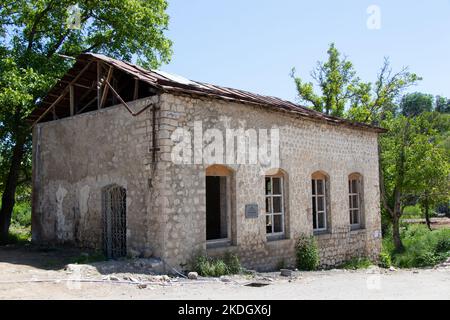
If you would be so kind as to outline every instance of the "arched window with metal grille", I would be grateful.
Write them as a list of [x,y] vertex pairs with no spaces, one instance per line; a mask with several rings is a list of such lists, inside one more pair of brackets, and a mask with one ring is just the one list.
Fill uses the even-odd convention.
[[113,184],[114,185],[109,185],[103,188],[102,193],[102,209],[103,231],[103,246],[105,254],[108,258],[117,258],[126,256],[127,252],[126,239],[126,189],[120,186]]

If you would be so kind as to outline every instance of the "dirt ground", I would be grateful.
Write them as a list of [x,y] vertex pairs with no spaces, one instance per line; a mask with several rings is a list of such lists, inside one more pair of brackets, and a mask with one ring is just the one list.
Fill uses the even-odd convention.
[[313,272],[293,272],[292,277],[282,277],[279,272],[273,273],[264,273],[216,278],[200,278],[196,280],[156,275],[148,271],[148,261],[143,259],[114,262],[99,262],[81,265],[66,264],[81,253],[73,249],[67,248],[51,249],[37,248],[31,247],[0,247],[0,299],[245,299],[384,299],[450,299],[450,261],[432,269],[387,270],[374,267],[364,270],[351,271],[338,269]]

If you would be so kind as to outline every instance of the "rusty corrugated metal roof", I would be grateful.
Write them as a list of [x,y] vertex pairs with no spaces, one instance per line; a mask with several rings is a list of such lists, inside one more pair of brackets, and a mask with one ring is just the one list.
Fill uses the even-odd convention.
[[[148,70],[133,64],[111,58],[101,54],[85,53],[77,57],[77,64],[81,61],[99,60],[125,72],[163,92],[178,94],[185,94],[215,98],[244,103],[249,103],[261,106],[284,111],[289,112],[297,116],[308,118],[333,124],[379,132],[385,132],[385,129],[332,116],[327,115],[306,107],[275,97],[261,95],[237,89],[210,84],[186,79],[182,77],[155,70]],[[37,118],[43,111],[42,107],[37,109],[32,113],[31,118]],[[58,87],[61,88],[61,83],[58,83],[52,90]]]

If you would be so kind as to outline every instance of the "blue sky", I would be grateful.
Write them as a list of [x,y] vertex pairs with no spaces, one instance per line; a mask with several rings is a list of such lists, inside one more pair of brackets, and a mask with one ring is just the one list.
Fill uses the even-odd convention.
[[[279,97],[295,102],[296,92],[293,82],[289,75],[291,68],[295,67],[298,75],[309,81],[309,73],[319,60],[324,60],[329,43],[333,42],[352,61],[359,76],[366,81],[374,80],[385,56],[389,57],[394,71],[405,65],[424,79],[410,90],[442,95],[450,97],[450,0],[416,1],[397,0],[393,1],[359,0],[326,1],[322,0],[307,1],[280,0],[169,0],[170,27],[167,35],[174,43],[174,54],[170,63],[160,68],[165,71],[178,74],[187,78]],[[380,29],[372,30],[367,27],[368,14],[366,10],[371,5],[377,5],[380,10]]]

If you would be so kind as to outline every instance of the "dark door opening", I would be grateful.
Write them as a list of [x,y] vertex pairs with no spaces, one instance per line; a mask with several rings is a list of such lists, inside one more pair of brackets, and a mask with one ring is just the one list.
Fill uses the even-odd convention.
[[103,235],[104,251],[107,258],[117,258],[126,256],[127,252],[126,247],[126,190],[119,186],[113,185],[105,188],[102,195],[103,207]]
[[207,176],[206,179],[206,240],[221,239],[221,196],[220,187],[221,177],[217,176]]

